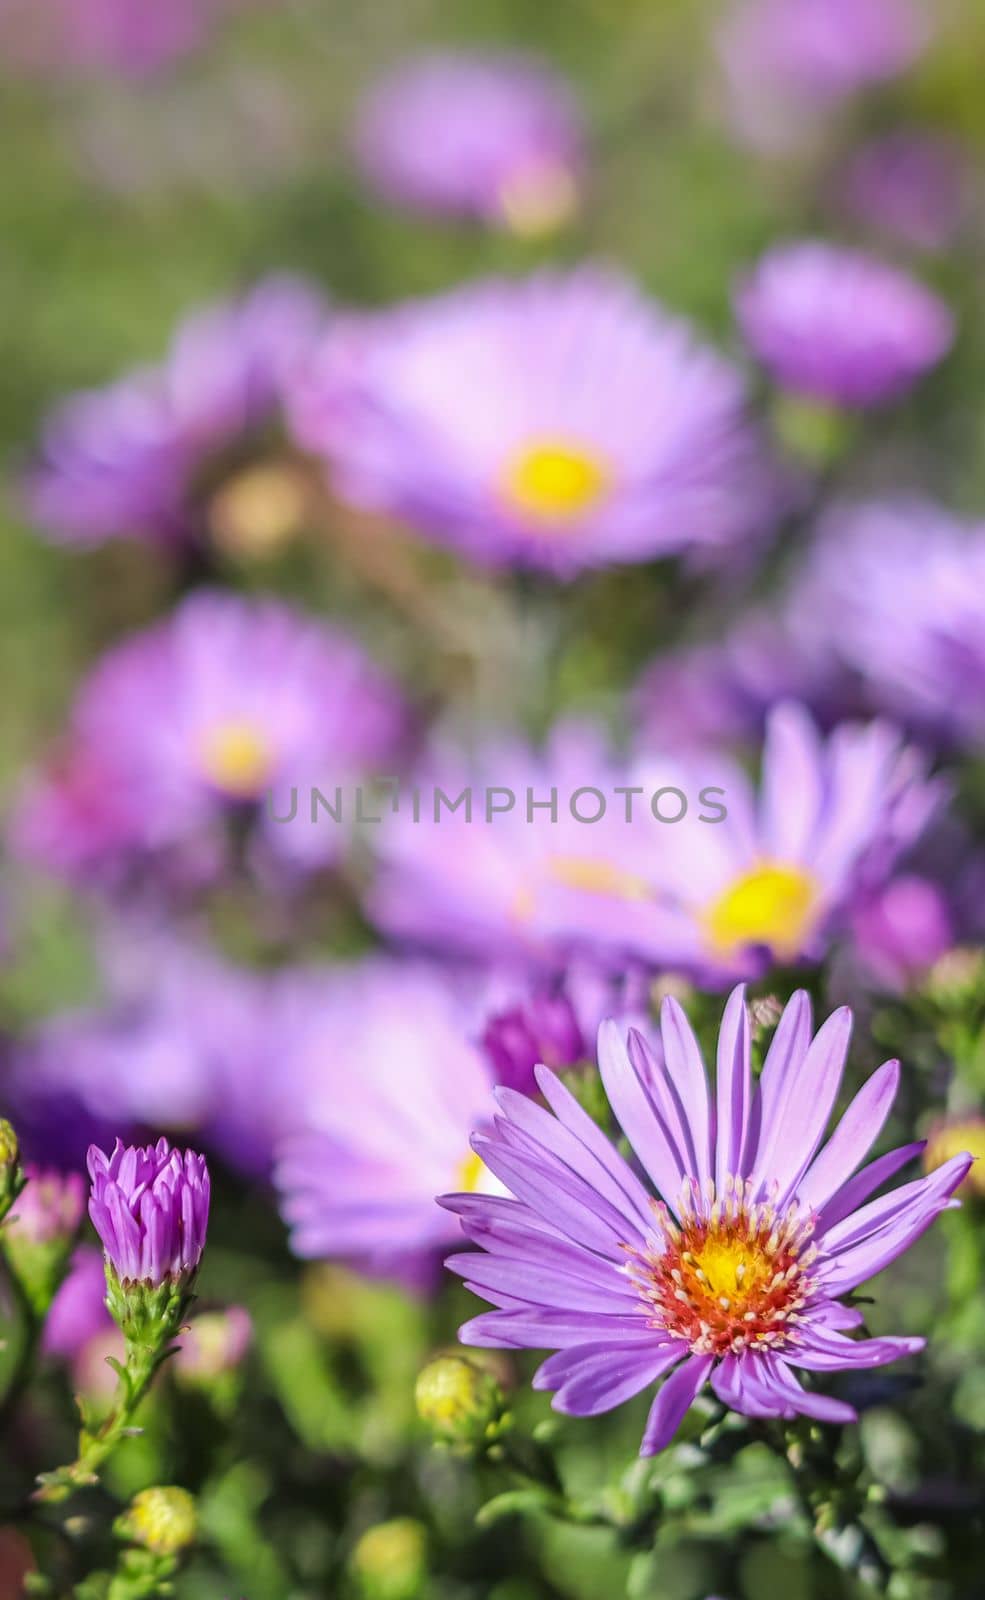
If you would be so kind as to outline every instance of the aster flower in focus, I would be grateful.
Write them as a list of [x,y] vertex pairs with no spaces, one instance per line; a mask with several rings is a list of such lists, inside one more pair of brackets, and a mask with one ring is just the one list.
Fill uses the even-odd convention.
[[813,132],[846,98],[901,75],[919,58],[928,41],[927,15],[908,0],[737,0],[718,31],[717,48],[727,86],[731,126],[742,141],[767,151],[784,151]]
[[566,221],[578,206],[584,175],[584,138],[580,113],[568,85],[535,61],[516,54],[430,53],[405,60],[371,88],[360,106],[355,133],[355,155],[366,179],[385,197],[413,209],[471,217],[524,234],[540,234]]
[[773,248],[739,287],[735,309],[744,340],[780,387],[806,399],[839,407],[864,410],[898,400],[947,354],[954,338],[954,320],[947,306],[927,288],[900,270],[862,252],[810,240]]
[[135,371],[104,388],[81,392],[61,401],[44,424],[39,456],[24,486],[29,510],[43,534],[57,542],[88,547],[114,538],[131,538],[170,547],[214,541],[238,550],[263,552],[302,523],[307,491],[304,470],[277,439],[284,385],[325,324],[325,309],[317,291],[302,280],[280,275],[260,283],[240,299],[199,309],[178,327],[162,363]]
[[954,241],[963,220],[966,202],[964,162],[959,148],[946,138],[917,131],[901,131],[874,137],[857,149],[838,174],[837,194],[842,208],[853,218],[917,250],[932,252],[946,249]]
[[228,593],[198,591],[169,617],[110,650],[83,683],[77,695],[66,739],[49,766],[28,787],[12,826],[16,850],[61,875],[87,882],[111,882],[149,862],[163,863],[178,883],[210,881],[229,860],[225,823],[252,817],[257,863],[271,856],[302,869],[335,863],[347,844],[344,826],[324,826],[304,832],[307,855],[297,843],[304,827],[277,826],[261,801],[281,786],[338,785],[395,760],[407,730],[406,710],[398,688],[342,630],[308,619],[277,600],[246,600]]
[[401,517],[423,535],[449,545],[480,565],[539,569],[569,579],[581,569],[681,553],[704,561],[760,536],[777,511],[778,486],[747,418],[743,380],[731,365],[614,272],[585,268],[567,273],[545,272],[524,281],[491,280],[380,313],[340,319],[292,390],[290,411],[298,443],[329,461],[339,495],[357,506]]
[[871,700],[934,740],[975,745],[985,736],[985,523],[969,524],[925,500],[901,500],[838,505],[823,519],[809,557],[793,585],[787,607],[805,637],[818,638],[826,627],[842,664],[864,682]]
[[119,1139],[109,1157],[95,1145],[90,1148],[87,1162],[91,1183],[89,1214],[103,1247],[106,1261],[121,1286],[145,1284],[153,1289],[169,1283],[188,1285],[197,1272],[205,1244],[210,1198],[210,1179],[204,1157],[187,1150],[182,1154],[161,1138],[155,1146],[125,1148]]
[[640,1177],[546,1067],[537,1074],[548,1111],[506,1089],[497,1093],[500,1112],[491,1131],[474,1136],[475,1155],[502,1181],[508,1196],[452,1194],[442,1201],[481,1250],[454,1255],[447,1264],[496,1309],[468,1321],[459,1334],[467,1345],[555,1350],[535,1375],[534,1386],[555,1392],[554,1408],[579,1417],[609,1411],[662,1379],[647,1421],[640,1454],[653,1455],[669,1445],[691,1403],[708,1382],[723,1405],[753,1418],[807,1416],[830,1423],[855,1421],[852,1406],[802,1385],[800,1376],[877,1367],[923,1348],[920,1338],[852,1339],[864,1318],[841,1299],[889,1265],[948,1207],[972,1160],[960,1153],[933,1174],[871,1199],[923,1146],[906,1145],[860,1167],[885,1123],[898,1087],[899,1062],[885,1062],[860,1090],[825,1144],[825,1134],[840,1088],[852,1021],[848,1010],[835,1011],[813,1037],[809,996],[797,992],[781,1016],[757,1086],[753,1082],[748,1018],[741,987],[728,1000],[720,1030],[714,1091],[686,1016],[674,1000],[665,1001],[661,1018],[664,1064],[653,1055],[642,1038],[606,1022],[599,1033],[599,1068],[610,1106],[640,1165]]

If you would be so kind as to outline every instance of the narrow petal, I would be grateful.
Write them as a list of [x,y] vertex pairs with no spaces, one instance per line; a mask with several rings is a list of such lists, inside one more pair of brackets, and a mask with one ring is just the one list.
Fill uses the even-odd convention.
[[711,1379],[711,1385],[718,1398],[730,1409],[742,1415],[760,1418],[783,1416],[787,1408],[787,1402],[769,1391],[758,1377],[758,1357],[747,1352],[740,1356],[732,1354],[725,1357],[716,1368]]
[[660,1022],[667,1075],[679,1096],[697,1163],[694,1175],[703,1189],[712,1175],[712,1132],[707,1073],[695,1035],[681,1006],[673,997],[666,997],[662,1004]]
[[486,1311],[467,1322],[459,1329],[459,1339],[466,1345],[484,1347],[508,1347],[538,1350],[567,1348],[595,1341],[613,1341],[623,1344],[634,1342],[651,1347],[658,1337],[641,1312],[631,1315],[606,1315],[526,1307],[522,1309]]
[[793,1350],[785,1352],[785,1359],[790,1365],[813,1371],[831,1371],[874,1368],[920,1352],[927,1341],[918,1337],[890,1337],[857,1341],[848,1339],[835,1331],[812,1328],[804,1332],[802,1342]]
[[772,1356],[764,1359],[763,1367],[767,1369],[766,1385],[781,1398],[786,1397],[792,1411],[831,1424],[853,1423],[858,1420],[857,1413],[853,1407],[844,1402],[828,1396],[807,1391],[800,1385],[791,1369],[778,1357]]
[[899,1061],[888,1061],[873,1074],[851,1102],[828,1142],[797,1186],[797,1194],[803,1204],[817,1211],[845,1184],[880,1134],[896,1096],[900,1077]]
[[725,1008],[719,1035],[716,1078],[717,1114],[716,1186],[719,1194],[724,1193],[726,1178],[731,1175],[740,1175],[751,1097],[750,1037],[745,985],[739,985],[732,991]]
[[810,1045],[812,1018],[810,997],[805,990],[799,990],[793,994],[784,1009],[768,1050],[749,1119],[746,1148],[743,1155],[743,1171],[750,1175],[759,1171],[762,1163],[767,1137],[776,1126],[789,1099],[796,1096],[799,1071]]
[[889,1152],[870,1163],[841,1187],[823,1207],[817,1218],[815,1234],[819,1238],[858,1208],[879,1188],[925,1149],[926,1141],[917,1141]]
[[705,1383],[714,1365],[713,1356],[691,1356],[668,1377],[662,1385],[651,1407],[640,1450],[641,1456],[656,1455],[671,1442],[690,1406]]
[[675,1208],[684,1182],[685,1170],[679,1151],[675,1148],[632,1066],[618,1026],[612,1020],[601,1023],[598,1039],[598,1056],[600,1073],[608,1100],[627,1139],[661,1196],[671,1208]]
[[578,1416],[592,1416],[608,1411],[630,1399],[654,1382],[680,1360],[687,1348],[680,1340],[662,1347],[631,1345],[624,1348],[607,1343],[575,1348],[550,1359],[557,1362],[580,1356],[559,1383],[560,1371],[556,1369],[555,1380],[543,1386],[558,1389],[552,1403],[555,1410]]
[[540,1065],[535,1068],[535,1078],[544,1098],[559,1119],[596,1158],[620,1187],[642,1223],[649,1226],[652,1220],[651,1197],[634,1172],[613,1147],[611,1142],[556,1075],[546,1066]]
[[764,1185],[776,1183],[784,1195],[795,1185],[814,1155],[823,1136],[838,1096],[852,1028],[852,1015],[848,1007],[841,1007],[828,1017],[810,1045],[797,1074],[796,1093],[786,1093],[771,1122],[765,1109],[760,1157],[752,1179]]

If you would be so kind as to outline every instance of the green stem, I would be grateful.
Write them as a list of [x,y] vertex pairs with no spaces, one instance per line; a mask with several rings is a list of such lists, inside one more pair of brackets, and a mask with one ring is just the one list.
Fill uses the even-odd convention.
[[78,1455],[73,1462],[42,1476],[33,1499],[41,1503],[56,1503],[66,1500],[76,1489],[96,1483],[100,1469],[131,1427],[133,1417],[149,1389],[158,1368],[166,1357],[168,1350],[131,1342],[127,1347],[125,1363],[118,1369],[118,1382],[110,1412],[95,1431],[84,1426],[80,1434]]
[[764,1436],[772,1449],[784,1458],[794,1491],[818,1549],[839,1569],[852,1571],[876,1593],[885,1594],[893,1574],[893,1569],[861,1518],[864,1500],[855,1477],[844,1472],[837,1464],[829,1451],[810,1450],[801,1429],[778,1426],[764,1429]]

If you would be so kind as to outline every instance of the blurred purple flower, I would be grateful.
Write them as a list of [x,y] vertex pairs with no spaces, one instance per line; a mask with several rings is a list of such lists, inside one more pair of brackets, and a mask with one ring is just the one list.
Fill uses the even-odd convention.
[[162,1137],[155,1146],[125,1147],[119,1139],[109,1157],[95,1145],[90,1147],[87,1163],[91,1181],[89,1212],[108,1262],[121,1284],[146,1283],[156,1287],[168,1281],[188,1281],[196,1273],[205,1245],[210,1199],[210,1178],[204,1157],[188,1150],[181,1154]]
[[148,0],[0,0],[0,51],[17,69],[59,75],[117,74],[138,79],[149,75],[200,47],[219,16],[248,0],[167,0],[167,4],[148,4]]
[[355,154],[366,179],[386,198],[415,209],[471,217],[524,234],[541,233],[567,220],[578,204],[584,176],[584,141],[581,117],[572,92],[564,82],[530,58],[511,54],[429,53],[402,61],[370,90],[360,106],[355,133]]
[[266,460],[278,421],[285,384],[324,326],[325,308],[316,290],[302,280],[279,275],[261,283],[240,299],[199,309],[180,324],[162,364],[134,371],[104,388],[82,392],[61,401],[45,423],[39,459],[25,484],[29,509],[44,535],[58,542],[87,546],[113,538],[134,538],[173,547],[202,537],[210,500],[246,466]]
[[81,1245],[74,1252],[68,1274],[56,1293],[45,1321],[42,1337],[42,1348],[45,1353],[63,1360],[74,1362],[94,1337],[110,1330],[113,1325],[106,1303],[106,1281],[102,1255],[94,1246]]
[[783,151],[812,132],[824,115],[847,97],[900,75],[920,56],[929,38],[928,17],[908,0],[737,0],[720,28],[717,43],[728,91],[732,126],[741,139],[762,149]]
[[[301,1257],[339,1258],[371,1274],[392,1277],[418,1290],[433,1287],[439,1251],[455,1240],[459,1230],[433,1199],[450,1184],[477,1192],[500,1187],[469,1149],[469,1133],[492,1114],[491,1088],[501,1067],[480,1044],[484,1027],[509,995],[524,993],[524,980],[515,974],[464,972],[436,964],[374,956],[323,973],[302,1027],[282,1056],[282,1069],[293,1077],[298,1129],[282,1139],[275,1177],[294,1252]],[[627,1016],[628,991],[585,970],[569,979],[587,1026],[595,1002],[606,992],[620,1016]]]
[[344,785],[379,765],[393,768],[409,724],[400,690],[344,631],[306,617],[274,599],[247,600],[228,593],[198,591],[168,617],[110,650],[80,687],[63,750],[28,786],[12,823],[16,851],[73,880],[114,882],[136,867],[158,866],[177,883],[209,882],[229,864],[230,842],[224,824],[253,817],[254,866],[270,857],[303,870],[336,862],[348,843],[345,826],[275,825],[268,808],[256,815],[264,796],[297,785]]
[[901,271],[868,254],[809,239],[771,249],[737,289],[736,314],[745,341],[779,386],[822,403],[863,410],[903,397],[948,351],[954,338],[954,320],[948,307],[927,288]]
[[871,700],[933,738],[978,744],[985,735],[985,523],[967,524],[927,501],[898,499],[836,505],[822,521],[810,554],[792,589],[787,605],[804,637],[816,640],[825,632],[842,663],[864,681]]
[[540,569],[568,579],[584,568],[682,553],[704,560],[759,538],[777,509],[780,490],[747,417],[744,383],[734,367],[615,272],[583,267],[569,273],[545,272],[524,281],[488,280],[425,301],[338,320],[292,392],[293,429],[302,445],[328,458],[339,494],[358,506],[401,516],[424,536],[445,543],[482,565]]
[[902,990],[926,972],[934,962],[956,944],[955,918],[943,888],[929,879],[915,874],[906,874],[889,883],[877,894],[859,906],[852,917],[852,933],[856,949],[855,959],[883,985],[893,990]]
[[923,1348],[917,1338],[850,1339],[864,1317],[840,1299],[889,1265],[948,1207],[971,1162],[960,1154],[935,1173],[873,1201],[869,1198],[923,1147],[909,1144],[857,1169],[882,1129],[899,1085],[899,1062],[887,1062],[864,1084],[826,1144],[820,1149],[840,1088],[852,1022],[847,1008],[834,1013],[813,1038],[808,994],[796,993],[780,1018],[758,1085],[753,1084],[748,1016],[741,987],[729,999],[720,1029],[715,1107],[700,1049],[681,1007],[668,999],[662,1011],[663,1066],[639,1036],[606,1022],[599,1035],[599,1067],[609,1103],[644,1172],[642,1180],[548,1069],[537,1075],[550,1112],[507,1090],[497,1091],[500,1113],[492,1130],[472,1139],[476,1157],[501,1180],[510,1195],[451,1194],[442,1201],[481,1250],[454,1255],[447,1264],[496,1309],[477,1316],[460,1330],[465,1344],[556,1350],[533,1379],[536,1387],[555,1391],[554,1408],[579,1417],[608,1412],[663,1378],[645,1428],[640,1454],[652,1455],[669,1445],[693,1400],[709,1381],[724,1406],[753,1417],[807,1416],[834,1424],[856,1420],[852,1406],[801,1386],[796,1369],[818,1374],[876,1367]]
[[916,131],[898,131],[871,139],[855,151],[838,174],[837,197],[843,210],[858,221],[920,251],[943,251],[954,241],[963,220],[966,200],[964,163],[960,149],[952,140]]
[[192,1318],[182,1335],[173,1370],[180,1379],[193,1383],[208,1383],[240,1366],[253,1340],[253,1323],[248,1311],[243,1307],[234,1305],[218,1310],[201,1312]]
[[75,1234],[81,1221],[85,1205],[85,1186],[81,1174],[75,1172],[66,1174],[53,1170],[45,1170],[30,1162],[24,1169],[28,1182],[15,1203],[14,1211],[5,1225],[5,1233],[16,1236],[19,1242],[32,1245],[42,1245],[57,1241],[67,1241]]

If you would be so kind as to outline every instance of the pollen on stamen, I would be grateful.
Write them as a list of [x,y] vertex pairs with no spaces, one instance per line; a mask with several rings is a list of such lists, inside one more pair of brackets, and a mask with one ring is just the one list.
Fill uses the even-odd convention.
[[644,1248],[630,1247],[628,1271],[655,1327],[687,1341],[694,1353],[722,1355],[752,1347],[779,1349],[793,1342],[801,1311],[813,1287],[809,1269],[818,1252],[809,1244],[814,1218],[794,1204],[779,1210],[775,1193],[768,1202],[752,1203],[752,1186],[748,1181],[732,1175],[723,1182],[724,1205],[713,1186],[686,1183],[678,1202],[676,1222],[662,1202],[653,1206],[656,1225]]

